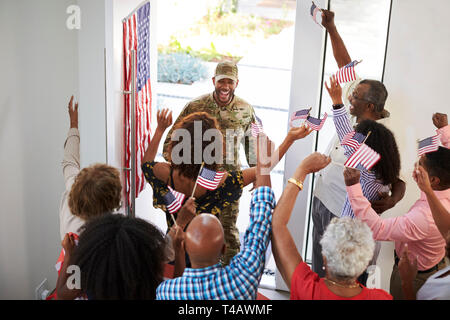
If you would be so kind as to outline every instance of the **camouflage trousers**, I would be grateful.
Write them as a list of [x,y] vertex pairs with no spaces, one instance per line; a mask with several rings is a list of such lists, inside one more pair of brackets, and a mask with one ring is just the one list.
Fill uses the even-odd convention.
[[223,227],[226,247],[226,252],[222,257],[221,261],[223,265],[228,265],[233,257],[240,251],[240,247],[239,232],[236,225],[238,215],[239,211],[239,200],[222,210],[219,216],[219,219]]

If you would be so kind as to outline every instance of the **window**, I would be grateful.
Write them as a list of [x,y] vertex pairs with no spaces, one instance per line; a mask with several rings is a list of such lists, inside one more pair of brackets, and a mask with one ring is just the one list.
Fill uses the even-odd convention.
[[[330,10],[335,11],[335,22],[339,32],[344,42],[352,60],[364,60],[356,68],[358,75],[364,79],[369,79],[382,80],[383,75],[391,1],[387,0],[359,1],[361,0],[330,0]],[[325,152],[335,133],[335,128],[331,117],[325,124],[318,137],[316,144],[316,150],[323,153]],[[327,39],[324,67],[324,80],[329,84],[329,79],[338,69],[333,54],[332,46],[329,37]],[[309,210],[307,229],[307,237],[305,247],[305,253],[306,261],[310,264],[312,256],[312,227],[311,210]],[[321,114],[325,113],[332,114],[331,108],[332,102],[324,86],[320,97],[321,105]]]

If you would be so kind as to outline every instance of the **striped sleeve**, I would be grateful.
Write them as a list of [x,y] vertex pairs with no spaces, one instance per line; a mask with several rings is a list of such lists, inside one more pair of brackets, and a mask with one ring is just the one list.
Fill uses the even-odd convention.
[[[333,119],[339,139],[342,143],[343,138],[349,133],[353,131],[353,129],[347,110],[344,108],[346,107],[342,107],[338,109],[333,109]],[[350,147],[346,145],[342,145],[345,151],[345,156],[349,156],[354,152],[353,148]]]
[[245,285],[240,284],[240,290],[247,290],[256,296],[256,289],[259,283],[265,263],[265,253],[270,239],[272,215],[272,211],[276,204],[273,190],[269,187],[265,186],[257,188],[253,195],[250,206],[250,221],[244,237],[243,250],[232,259],[230,264],[227,269],[231,275],[239,274],[239,277],[232,277],[234,282],[239,282],[242,280]]

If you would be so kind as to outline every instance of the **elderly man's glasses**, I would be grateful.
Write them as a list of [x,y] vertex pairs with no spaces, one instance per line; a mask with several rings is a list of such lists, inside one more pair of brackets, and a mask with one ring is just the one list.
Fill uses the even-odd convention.
[[355,100],[358,100],[367,102],[372,103],[371,101],[366,99],[357,97],[355,93],[352,93],[351,98]]

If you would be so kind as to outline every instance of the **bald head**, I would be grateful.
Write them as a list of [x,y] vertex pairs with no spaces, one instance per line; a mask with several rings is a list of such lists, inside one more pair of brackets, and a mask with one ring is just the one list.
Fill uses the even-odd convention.
[[186,231],[185,240],[185,248],[189,256],[193,266],[202,267],[213,265],[219,262],[220,257],[225,248],[224,239],[224,231],[218,218],[211,214],[204,213],[195,217],[190,223]]

